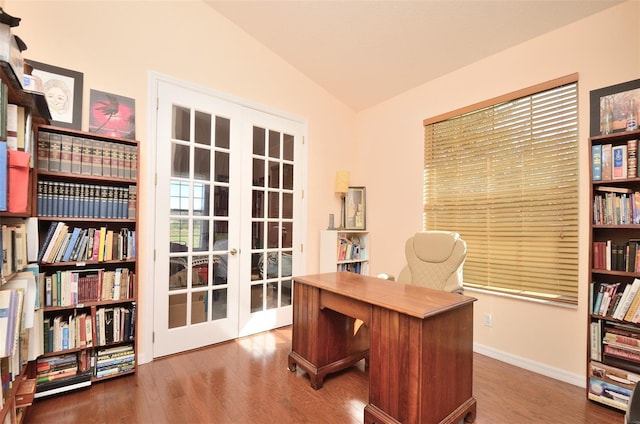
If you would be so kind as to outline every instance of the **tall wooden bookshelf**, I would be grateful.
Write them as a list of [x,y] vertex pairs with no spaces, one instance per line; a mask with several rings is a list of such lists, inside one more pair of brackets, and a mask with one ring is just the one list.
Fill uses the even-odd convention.
[[592,155],[591,166],[591,182],[590,281],[590,290],[588,314],[587,395],[590,400],[624,411],[636,382],[640,381],[640,177],[638,171],[637,150],[640,131],[636,130],[591,137],[589,141]]
[[322,230],[320,237],[320,272],[328,272],[345,271],[357,273],[365,275],[369,275],[369,243],[370,239],[368,231],[358,230]]
[[[37,173],[34,201],[37,205],[40,245],[38,262],[40,267],[39,283],[42,288],[44,351],[37,361],[38,381],[35,397],[42,397],[90,385],[95,382],[136,372],[137,365],[136,324],[137,292],[137,197],[138,141],[44,125],[38,125],[36,135],[38,149],[36,165]],[[57,379],[56,370],[67,377]]]

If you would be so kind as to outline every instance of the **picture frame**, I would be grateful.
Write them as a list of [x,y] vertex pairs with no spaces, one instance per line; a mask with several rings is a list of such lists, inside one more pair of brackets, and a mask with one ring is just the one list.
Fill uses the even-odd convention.
[[79,130],[81,130],[83,90],[83,73],[76,71],[47,64],[27,59],[27,61],[33,68],[32,75],[39,77],[42,81],[44,95],[51,115],[51,124],[56,126]]
[[89,125],[89,132],[104,134],[114,137],[135,140],[135,99],[102,91],[91,89],[90,92]]
[[626,117],[630,102],[633,98],[636,109],[635,113],[637,119],[637,108],[640,107],[640,79],[634,80],[590,91],[590,136],[592,137],[601,135],[605,133],[603,124],[603,120],[605,109],[605,104],[610,100],[613,111],[613,119],[611,132],[620,132],[626,130]]
[[366,187],[349,187],[345,199],[345,229],[350,230],[366,230]]

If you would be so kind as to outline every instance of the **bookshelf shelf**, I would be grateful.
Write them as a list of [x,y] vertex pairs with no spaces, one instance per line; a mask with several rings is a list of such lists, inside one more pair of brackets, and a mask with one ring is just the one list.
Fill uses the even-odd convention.
[[87,386],[99,381],[135,373],[137,368],[136,316],[137,296],[137,193],[138,141],[130,140],[46,125],[37,125],[35,135],[37,142],[36,178],[37,189],[33,199],[37,207],[40,245],[39,264],[45,295],[42,311],[44,318],[43,333],[51,335],[45,341],[44,353],[37,359],[44,373],[56,366],[56,361],[71,361],[67,368],[78,369],[75,373],[55,384],[44,377],[39,378],[36,398]]
[[[624,411],[635,382],[640,380],[640,355],[631,343],[640,343],[640,175],[638,165],[638,142],[640,131],[635,130],[591,137],[589,141],[592,154],[591,167],[591,206],[589,284],[590,293],[587,324],[589,343],[587,355],[587,399]],[[625,154],[619,161],[614,160],[616,150]],[[613,179],[617,171],[619,178]]]
[[322,230],[320,240],[320,272],[348,271],[368,275],[369,271],[369,249],[370,237],[367,231],[355,230]]

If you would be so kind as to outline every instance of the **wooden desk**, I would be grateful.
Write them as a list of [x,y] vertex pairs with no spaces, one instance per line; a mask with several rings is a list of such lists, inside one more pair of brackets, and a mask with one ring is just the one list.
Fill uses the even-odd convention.
[[[349,367],[364,358],[368,358],[369,382],[369,401],[364,410],[364,424],[381,423],[424,424],[443,423],[474,422],[476,413],[476,401],[472,394],[472,340],[473,298],[346,272],[340,272],[294,277],[292,349],[288,359],[288,368],[294,372],[298,366],[309,374],[312,388],[320,389],[327,374]],[[355,331],[356,319],[361,320],[366,324]]]

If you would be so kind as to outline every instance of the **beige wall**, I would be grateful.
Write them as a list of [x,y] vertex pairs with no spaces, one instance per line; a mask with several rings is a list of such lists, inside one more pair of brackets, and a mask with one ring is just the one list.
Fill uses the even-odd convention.
[[[587,287],[588,195],[588,90],[638,78],[640,59],[640,2],[631,1],[486,59],[410,91],[357,115],[207,6],[199,2],[5,1],[5,11],[24,20],[15,32],[29,45],[24,57],[84,73],[83,129],[87,128],[89,87],[136,98],[137,136],[142,142],[142,175],[146,175],[145,156],[147,98],[148,71],[155,71],[307,118],[309,123],[308,211],[307,252],[308,272],[317,271],[319,230],[326,227],[328,213],[339,213],[339,204],[333,193],[333,179],[336,169],[351,169],[351,184],[367,186],[367,224],[372,233],[372,273],[387,272],[397,274],[403,262],[402,246],[408,235],[421,229],[422,119],[576,71],[580,73],[581,178],[581,287]],[[477,294],[475,340],[478,347],[529,367],[539,365],[540,370],[579,384],[585,371],[586,323],[586,291],[582,289],[579,309],[567,309]],[[150,183],[141,180],[141,211],[145,216]],[[494,314],[494,328],[481,326],[483,313]],[[139,235],[148,237],[150,228],[142,221]],[[149,335],[149,323],[141,322],[140,335]],[[148,287],[141,277],[142,296]],[[142,317],[147,305],[141,304]]]
[[[357,116],[357,157],[361,158],[356,173],[367,184],[368,224],[374,235],[372,273],[397,272],[403,259],[402,244],[410,234],[421,229],[423,119],[575,72],[579,73],[580,173],[580,299],[578,309],[569,309],[476,293],[466,292],[478,298],[475,307],[474,340],[478,349],[568,381],[584,385],[586,349],[586,311],[588,278],[589,208],[589,153],[587,144],[589,124],[589,91],[640,77],[640,1],[630,1],[444,76],[367,110]],[[484,313],[492,313],[494,320],[493,328],[482,326]]]

